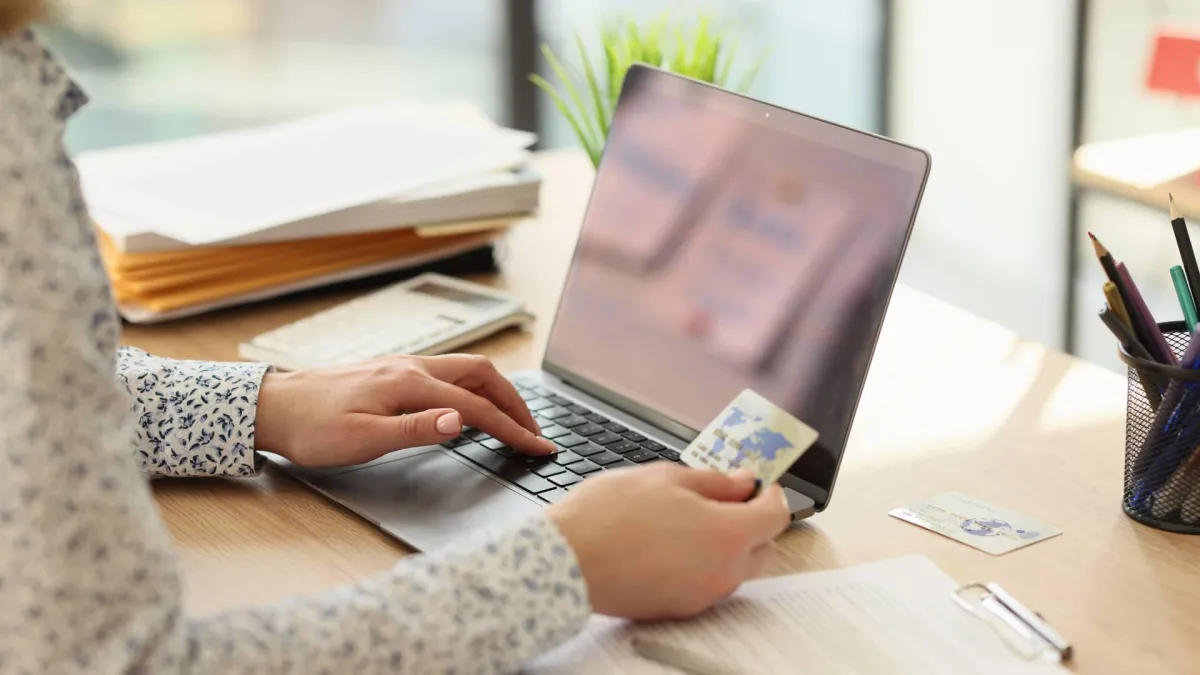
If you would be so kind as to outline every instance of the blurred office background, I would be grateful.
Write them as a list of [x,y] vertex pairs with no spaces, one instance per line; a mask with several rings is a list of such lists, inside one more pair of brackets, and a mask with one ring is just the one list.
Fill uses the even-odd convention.
[[1200,125],[1200,103],[1147,92],[1143,85],[1153,37],[1165,27],[1198,30],[1200,6],[1195,0],[976,0],[965,4],[936,0],[211,0],[71,0],[63,5],[70,24],[46,31],[94,100],[71,127],[67,142],[73,151],[170,138],[288,118],[342,105],[410,98],[471,101],[498,121],[538,131],[542,147],[571,147],[574,138],[550,105],[526,80],[530,69],[543,67],[536,53],[541,42],[569,48],[574,31],[594,32],[598,21],[617,12],[647,18],[664,9],[712,8],[740,33],[744,50],[769,49],[769,58],[751,93],[766,100],[925,147],[934,155],[933,174],[902,275],[903,281],[1049,345],[1065,347],[1106,366],[1118,368],[1112,340],[1096,319],[1101,275],[1082,232],[1095,231],[1134,271],[1153,309],[1169,318],[1179,314],[1166,272],[1177,256],[1164,211],[1071,187],[1070,156],[1078,144]]

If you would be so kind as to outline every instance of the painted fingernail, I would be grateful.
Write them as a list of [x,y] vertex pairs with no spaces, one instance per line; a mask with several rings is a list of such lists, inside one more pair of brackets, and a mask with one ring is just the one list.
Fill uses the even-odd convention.
[[435,425],[438,433],[447,435],[461,432],[462,426],[462,422],[460,414],[456,411],[452,411],[437,418]]

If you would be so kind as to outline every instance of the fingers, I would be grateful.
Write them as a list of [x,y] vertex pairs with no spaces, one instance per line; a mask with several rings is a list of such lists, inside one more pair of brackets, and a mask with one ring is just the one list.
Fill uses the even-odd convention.
[[356,454],[366,457],[373,458],[395,450],[438,444],[457,437],[462,431],[462,416],[453,409],[439,408],[416,413],[393,416],[383,416],[359,414],[354,428],[356,436]]
[[750,552],[746,569],[743,579],[751,579],[762,575],[774,558],[776,548],[773,540],[766,543],[761,544]]
[[425,365],[427,371],[437,379],[461,386],[487,399],[499,409],[526,429],[537,435],[541,432],[526,404],[512,384],[498,372],[490,360],[479,356],[457,354],[430,358]]
[[555,453],[557,449],[550,441],[535,434],[512,419],[490,401],[458,386],[427,376],[411,385],[421,389],[411,398],[430,404],[454,409],[461,414],[463,422],[485,432],[520,452],[538,456]]
[[753,475],[747,472],[740,472],[730,475],[711,470],[702,470],[677,467],[669,467],[673,472],[673,479],[680,485],[697,493],[706,498],[723,502],[740,502],[749,498],[754,493],[755,481]]
[[738,504],[723,504],[719,505],[733,522],[735,526],[748,535],[752,544],[757,545],[770,542],[788,527],[791,521],[791,512],[781,487],[777,484],[772,484],[761,491],[759,495],[746,503]]

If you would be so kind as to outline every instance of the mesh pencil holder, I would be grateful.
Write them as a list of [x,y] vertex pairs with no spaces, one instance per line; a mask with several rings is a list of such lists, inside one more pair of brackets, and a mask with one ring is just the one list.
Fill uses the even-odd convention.
[[[1189,534],[1200,534],[1200,438],[1200,371],[1170,366],[1134,357],[1121,348],[1118,355],[1128,367],[1128,386],[1123,501],[1123,509],[1128,516],[1141,523],[1160,529]],[[1186,349],[1190,336],[1183,321],[1159,324],[1170,347],[1179,357]]]

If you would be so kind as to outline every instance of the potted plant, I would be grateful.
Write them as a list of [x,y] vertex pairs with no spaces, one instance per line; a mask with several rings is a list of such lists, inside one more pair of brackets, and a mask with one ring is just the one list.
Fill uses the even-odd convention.
[[743,93],[753,84],[766,55],[761,55],[749,66],[735,75],[734,62],[738,52],[738,39],[722,28],[716,27],[712,14],[701,14],[693,22],[673,23],[665,12],[643,26],[630,18],[606,21],[599,35],[598,56],[592,56],[579,32],[574,38],[582,73],[573,78],[564,63],[547,44],[542,46],[542,54],[561,85],[561,91],[540,75],[532,74],[529,79],[547,94],[568,123],[594,166],[599,164],[625,74],[633,63],[642,63]]

